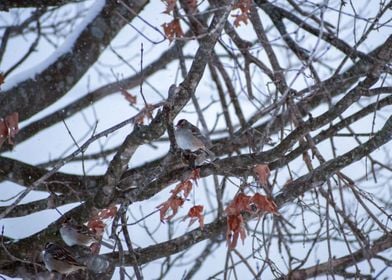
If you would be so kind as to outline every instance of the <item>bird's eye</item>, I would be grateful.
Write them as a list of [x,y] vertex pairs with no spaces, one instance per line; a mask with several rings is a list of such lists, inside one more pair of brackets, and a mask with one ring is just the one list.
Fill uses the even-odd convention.
[[186,126],[185,125],[185,120],[181,119],[183,120],[180,120],[177,124],[177,126],[182,127]]

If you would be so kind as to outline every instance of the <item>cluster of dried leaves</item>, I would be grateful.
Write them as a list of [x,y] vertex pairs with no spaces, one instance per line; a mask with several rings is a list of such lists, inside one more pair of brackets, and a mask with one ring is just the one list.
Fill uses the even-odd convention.
[[[272,213],[278,215],[277,206],[274,201],[266,196],[256,193],[251,196],[247,195],[242,192],[239,192],[225,210],[227,217],[227,230],[226,237],[229,248],[235,249],[239,236],[243,242],[246,237],[246,232],[243,214],[248,213],[252,215],[260,215],[264,213]],[[270,170],[267,164],[257,164],[253,169],[258,182],[262,186],[266,187],[269,184],[268,179],[270,175]]]
[[[272,213],[278,215],[277,206],[274,201],[266,196],[256,193],[250,196],[242,192],[239,192],[225,209],[225,212],[227,216],[227,230],[226,237],[229,248],[232,249],[236,247],[239,236],[243,242],[246,237],[246,232],[243,214],[248,213],[252,215],[259,216],[265,213]],[[157,206],[160,212],[160,218],[162,222],[171,220],[177,213],[180,208],[188,197],[193,188],[193,184],[197,185],[197,181],[200,177],[200,169],[194,169],[188,178],[176,185],[176,187],[170,192],[172,193],[168,200]],[[194,205],[188,212],[187,216],[183,220],[190,218],[189,226],[193,224],[197,219],[199,222],[201,230],[204,226],[203,205]],[[258,181],[261,185],[267,185],[270,172],[268,165],[260,164],[253,167]]]
[[244,241],[246,234],[245,225],[244,221],[243,214],[247,212],[253,215],[260,215],[266,212],[271,213],[278,214],[276,204],[270,199],[263,195],[256,193],[252,196],[247,195],[242,192],[239,192],[225,210],[225,212],[227,215],[227,230],[226,237],[228,245],[231,249],[235,248],[239,237]]
[[[182,206],[189,195],[193,187],[193,183],[197,185],[197,181],[200,177],[200,169],[194,169],[188,178],[178,184],[171,192],[172,194],[169,199],[165,202],[157,206],[160,212],[160,218],[162,222],[171,220],[177,213],[180,206]],[[189,209],[188,215],[183,219],[191,218],[189,226],[193,224],[198,219],[201,228],[203,229],[204,225],[203,206],[201,205],[195,205]],[[169,210],[171,210],[171,215],[166,216]]]
[[[233,10],[239,9],[240,13],[232,16],[235,18],[234,23],[235,26],[238,27],[240,26],[242,21],[247,26],[248,22],[252,0],[240,0],[233,5]],[[184,38],[184,33],[181,27],[179,18],[174,18],[171,22],[162,24],[163,30],[167,38],[171,42],[177,38]],[[163,0],[166,7],[164,13],[169,14],[167,15],[173,14],[176,7],[176,0]],[[198,5],[197,0],[188,0],[186,4],[190,12],[192,13],[196,10]]]
[[4,118],[5,119],[1,118],[0,121],[0,148],[7,138],[9,144],[14,144],[13,142],[13,138],[15,137],[19,130],[18,124],[19,120],[19,116],[18,112],[14,112],[9,115]]
[[[94,234],[98,240],[101,240],[104,233],[105,228],[107,224],[107,219],[111,219],[114,218],[117,214],[117,208],[116,206],[112,206],[101,210],[88,221],[87,226]],[[101,244],[97,243],[92,245],[91,250],[94,253],[98,254],[100,249],[100,245]]]
[[239,27],[241,24],[242,21],[246,26],[248,23],[248,22],[250,11],[251,6],[253,1],[251,0],[241,0],[234,4],[233,10],[238,9],[240,10],[240,13],[236,15],[232,15],[235,19],[233,23],[235,27]]

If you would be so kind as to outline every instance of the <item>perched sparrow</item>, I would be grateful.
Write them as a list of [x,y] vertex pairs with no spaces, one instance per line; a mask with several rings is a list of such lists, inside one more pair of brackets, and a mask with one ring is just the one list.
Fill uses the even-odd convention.
[[68,246],[72,246],[77,245],[89,247],[94,243],[98,243],[99,242],[96,237],[94,232],[91,231],[87,226],[83,225],[75,225],[71,223],[70,219],[66,219],[63,223],[62,226],[59,231],[63,240]]
[[50,272],[55,271],[62,274],[67,274],[71,273],[80,269],[85,269],[86,267],[78,262],[72,255],[69,251],[62,247],[50,242],[45,245],[45,249],[43,252],[43,259],[46,267]]
[[108,243],[98,239],[95,233],[86,226],[84,225],[76,225],[72,223],[70,219],[66,219],[63,223],[59,231],[62,238],[65,243],[69,246],[79,245],[80,246],[90,247],[92,244],[97,243],[101,244],[108,248],[112,249],[114,247]]
[[178,121],[176,126],[175,135],[176,142],[179,148],[183,150],[190,150],[191,152],[195,152],[200,150],[207,154],[210,160],[214,160],[215,156],[213,152],[209,150],[211,145],[208,139],[202,134],[198,128],[190,123],[186,119],[182,119]]

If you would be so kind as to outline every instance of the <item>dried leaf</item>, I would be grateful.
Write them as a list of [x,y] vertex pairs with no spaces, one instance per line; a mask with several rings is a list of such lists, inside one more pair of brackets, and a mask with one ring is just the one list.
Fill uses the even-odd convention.
[[236,9],[240,9],[242,13],[250,13],[250,9],[252,4],[252,0],[240,0],[233,5],[233,10]]
[[235,27],[239,27],[241,24],[242,21],[246,26],[248,23],[248,14],[244,13],[242,13],[237,15],[231,15],[236,18],[235,19],[233,23]]
[[0,86],[4,83],[5,79],[3,72],[0,72]]
[[8,140],[10,144],[14,144],[13,143],[11,138],[14,138],[15,136],[19,131],[18,123],[19,121],[19,116],[18,112],[13,112],[5,118],[5,122],[8,128]]
[[8,134],[8,129],[4,120],[2,119],[0,119],[0,148],[5,141],[6,141]]
[[240,236],[243,243],[246,237],[246,232],[243,218],[241,214],[238,215],[229,215],[227,218],[227,231],[226,235],[227,243],[230,249],[234,249],[236,247],[239,236]]
[[234,24],[237,27],[239,27],[242,21],[245,25],[247,25],[249,17],[251,5],[252,5],[252,0],[240,0],[233,6],[233,10],[236,9],[240,9],[240,14],[232,16],[235,17]]
[[14,112],[9,115],[4,118],[6,119],[0,119],[0,148],[7,138],[9,144],[14,144],[13,139],[19,131],[18,123],[19,121],[19,117],[18,112]]
[[258,210],[265,212],[268,212],[277,214],[277,206],[274,201],[273,201],[265,196],[258,193],[257,193],[253,195],[250,200],[250,203],[252,203],[256,206]]
[[174,190],[170,191],[173,193],[173,196],[177,196],[182,190],[184,192],[183,197],[184,195],[184,199],[186,199],[190,193],[192,189],[192,182],[190,180],[186,180],[186,181],[179,183]]
[[[184,201],[185,200],[180,197],[176,196],[171,196],[167,201],[163,203],[156,207],[159,209],[160,213],[160,218],[162,222],[165,220],[169,221],[169,220],[175,216],[178,211],[178,208],[183,205]],[[164,216],[168,213],[166,212],[170,209],[172,210],[172,214],[166,217]]]
[[201,205],[195,205],[189,210],[188,215],[182,220],[184,220],[189,217],[191,219],[189,223],[189,227],[190,226],[197,220],[199,221],[200,227],[202,230],[204,227],[204,221],[203,208],[205,208]]
[[100,220],[110,218],[114,218],[116,216],[117,212],[117,207],[115,206],[114,206],[107,208],[103,209],[98,213],[98,217]]
[[89,220],[87,224],[87,227],[91,230],[97,235],[95,236],[101,237],[103,234],[105,228],[105,224],[102,220],[93,218],[94,219]]
[[136,96],[131,95],[127,90],[123,89],[121,89],[121,93],[129,103],[133,105],[136,104],[137,99]]
[[238,193],[240,194],[237,194],[231,203],[226,207],[225,211],[227,214],[228,215],[238,215],[243,211],[248,211],[249,209],[250,196],[248,196],[243,193]]
[[94,255],[99,255],[100,247],[101,249],[101,244],[99,243],[93,243],[92,245],[91,243],[90,250],[91,254]]
[[103,221],[104,219],[113,218],[116,216],[117,212],[117,207],[115,206],[111,206],[103,209],[98,212],[95,212],[94,216],[88,221],[87,226],[90,230],[94,232],[97,237],[100,238],[103,236],[104,230],[106,226],[105,222]]
[[197,169],[193,169],[189,178],[191,180],[197,185],[197,180],[201,178],[200,173],[200,168],[195,168]]
[[164,0],[163,2],[165,3],[166,7],[165,11],[162,13],[170,14],[174,9],[176,5],[176,0]]
[[164,30],[165,35],[166,35],[170,42],[174,39],[176,38],[180,38],[184,37],[184,34],[181,28],[179,19],[175,19],[168,23],[164,23],[162,26]]
[[270,170],[267,164],[257,164],[254,168],[253,170],[256,174],[257,178],[259,182],[262,186],[268,186],[268,179],[270,175]]

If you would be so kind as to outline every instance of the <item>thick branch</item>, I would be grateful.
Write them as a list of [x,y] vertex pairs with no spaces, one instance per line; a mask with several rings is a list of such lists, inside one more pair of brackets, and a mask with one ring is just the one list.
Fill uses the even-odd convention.
[[327,274],[331,271],[344,271],[351,266],[364,260],[374,257],[379,253],[391,248],[392,246],[392,233],[381,236],[381,237],[374,241],[372,246],[366,250],[366,254],[362,249],[356,251],[351,254],[338,258],[336,258],[320,264],[306,268],[290,272],[286,278],[280,278],[285,279],[299,280],[317,277],[318,276]]
[[64,5],[70,3],[82,2],[84,0],[42,0],[38,1],[34,0],[4,0],[0,2],[0,11],[7,11],[12,8],[44,8],[52,6],[59,6]]
[[[64,43],[61,50],[57,50],[59,56],[56,61],[52,62],[47,60],[48,66],[40,73],[35,76],[16,84],[10,89],[2,93],[2,97],[0,100],[0,112],[2,112],[2,116],[6,116],[13,112],[19,112],[20,120],[24,120],[39,112],[53,103],[66,94],[79,80],[83,75],[99,57],[103,48],[105,48],[123,27],[125,23],[123,19],[119,18],[117,13],[126,14],[127,10],[122,6],[117,4],[116,1],[108,1],[99,14],[94,18],[78,36],[74,43],[71,35],[68,39],[70,41]],[[138,13],[148,1],[130,1],[129,5]],[[98,1],[95,5],[99,5]]]

